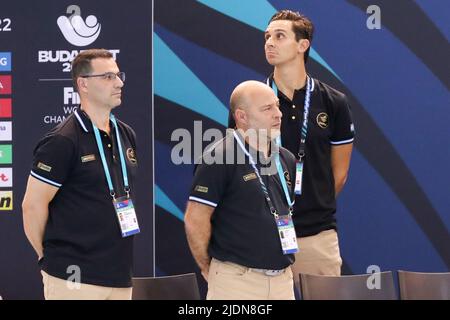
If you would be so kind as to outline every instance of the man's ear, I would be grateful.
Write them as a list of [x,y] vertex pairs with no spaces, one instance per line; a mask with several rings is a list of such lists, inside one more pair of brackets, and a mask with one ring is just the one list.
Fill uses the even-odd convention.
[[308,49],[310,46],[310,41],[307,39],[301,39],[298,44],[298,53],[305,53]]
[[247,124],[247,116],[245,111],[238,107],[236,110],[234,115],[235,115],[236,122],[238,122],[242,123]]
[[87,90],[87,79],[79,77],[77,79],[77,83],[78,91],[81,92],[86,92]]

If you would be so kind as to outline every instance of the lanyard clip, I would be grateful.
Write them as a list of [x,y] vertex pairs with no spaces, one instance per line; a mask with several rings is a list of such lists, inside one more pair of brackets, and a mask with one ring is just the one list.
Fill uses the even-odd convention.
[[302,149],[301,152],[300,150],[298,154],[299,160],[299,162],[302,162],[303,157],[305,156],[305,153]]
[[276,209],[272,208],[274,209],[271,209],[271,214],[277,219],[278,219],[278,215]]
[[114,201],[115,199],[115,194],[114,190],[110,190],[110,194],[113,199]]
[[128,198],[129,198],[130,188],[129,187],[125,187],[124,189],[126,193],[127,197]]

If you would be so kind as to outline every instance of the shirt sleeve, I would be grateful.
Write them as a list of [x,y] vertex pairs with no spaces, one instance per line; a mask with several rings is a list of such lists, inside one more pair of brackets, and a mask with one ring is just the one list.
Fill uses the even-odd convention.
[[226,190],[227,182],[227,165],[223,164],[208,164],[202,163],[197,166],[194,177],[190,193],[189,200],[198,202],[213,207],[217,207],[223,197]]
[[331,137],[330,143],[333,145],[340,145],[352,143],[354,140],[355,135],[354,124],[352,118],[351,110],[346,97],[344,96],[342,100],[338,102],[334,122],[334,128],[333,133]]
[[46,137],[40,141],[34,151],[33,158],[33,162],[31,171],[31,175],[38,180],[59,188],[63,185],[69,175],[69,174],[74,163],[74,159],[75,151],[73,142],[65,136],[57,135]]

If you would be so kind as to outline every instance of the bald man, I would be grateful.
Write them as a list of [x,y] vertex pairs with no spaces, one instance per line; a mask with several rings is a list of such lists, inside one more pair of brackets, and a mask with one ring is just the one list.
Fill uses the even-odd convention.
[[236,123],[236,130],[227,130],[227,136],[204,153],[203,158],[215,158],[214,163],[204,161],[197,167],[185,215],[185,228],[190,249],[208,285],[207,299],[214,300],[244,299],[249,300],[294,300],[293,277],[290,266],[294,261],[294,255],[297,250],[295,231],[291,219],[293,192],[292,179],[295,175],[295,158],[287,149],[279,148],[272,141],[280,135],[281,114],[278,99],[271,88],[263,83],[255,81],[245,81],[235,88],[230,99],[230,109]]

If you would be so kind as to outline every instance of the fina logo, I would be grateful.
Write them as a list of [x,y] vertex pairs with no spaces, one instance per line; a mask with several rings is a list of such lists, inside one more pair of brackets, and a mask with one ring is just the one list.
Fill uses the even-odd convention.
[[75,5],[70,5],[67,8],[66,14],[73,14],[69,17],[65,16],[61,16],[57,19],[57,23],[62,33],[67,41],[73,45],[81,47],[86,46],[94,42],[98,37],[100,33],[101,29],[101,24],[97,20],[96,16],[90,15],[86,18],[85,22],[81,16],[81,10],[79,6]]

